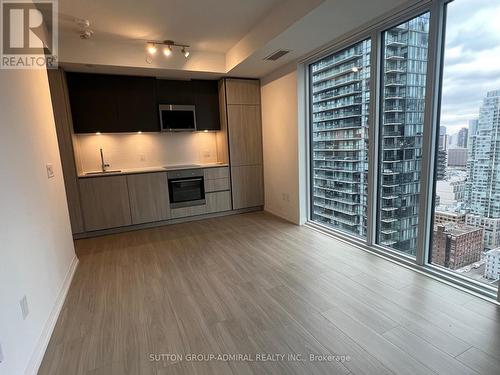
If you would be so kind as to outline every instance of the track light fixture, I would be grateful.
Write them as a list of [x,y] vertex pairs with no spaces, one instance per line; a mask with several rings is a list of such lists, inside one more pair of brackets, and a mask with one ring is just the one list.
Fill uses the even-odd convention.
[[181,47],[181,52],[185,58],[189,57],[190,53],[187,49],[189,48],[189,45],[179,44],[171,40],[166,40],[164,41],[148,41],[146,48],[150,55],[155,55],[159,46],[164,46],[162,50],[164,55],[167,57],[171,56],[173,52],[173,47]]

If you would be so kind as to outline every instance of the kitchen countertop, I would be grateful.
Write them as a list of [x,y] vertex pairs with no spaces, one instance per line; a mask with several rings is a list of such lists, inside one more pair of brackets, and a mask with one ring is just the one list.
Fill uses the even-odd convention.
[[[226,167],[229,165],[226,163],[207,163],[205,164],[188,164],[170,165],[155,167],[131,168],[121,169],[117,172],[97,173],[91,173],[94,172],[100,172],[98,171],[89,171],[78,174],[78,178],[84,178],[99,177],[110,176],[123,175],[136,174],[147,173],[164,172],[174,170],[201,169],[206,168],[222,167]],[[113,170],[112,167],[108,169]]]

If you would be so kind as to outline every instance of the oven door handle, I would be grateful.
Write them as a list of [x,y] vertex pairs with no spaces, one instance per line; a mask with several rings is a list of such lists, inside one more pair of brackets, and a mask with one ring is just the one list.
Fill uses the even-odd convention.
[[202,181],[203,178],[199,177],[201,178],[184,179],[179,179],[171,180],[172,183],[189,182],[194,181]]

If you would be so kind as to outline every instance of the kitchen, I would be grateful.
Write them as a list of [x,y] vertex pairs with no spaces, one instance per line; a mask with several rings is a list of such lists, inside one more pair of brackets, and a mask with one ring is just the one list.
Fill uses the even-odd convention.
[[[498,374],[500,369],[499,250],[481,245],[500,240],[500,178],[500,152],[490,153],[500,138],[500,76],[493,69],[500,56],[495,30],[500,12],[500,3],[489,0],[270,0],[236,1],[1,0],[0,117],[0,375],[332,374]],[[438,170],[452,172],[448,151],[461,151],[467,160],[460,170],[467,193],[443,211],[439,187]],[[472,111],[453,126],[458,99]],[[42,61],[45,66],[13,66],[10,61]],[[472,212],[472,208],[499,214],[495,218]],[[460,128],[456,144],[445,140]],[[459,86],[451,83],[460,69]],[[473,272],[486,282],[467,276]],[[446,227],[437,234],[436,223]],[[454,269],[459,262],[474,262]]]
[[263,205],[262,134],[260,112],[260,84],[258,80],[225,78],[220,80],[183,80],[159,79],[152,77],[71,72],[60,69],[48,72],[58,140],[73,234],[75,239],[231,214],[261,210]]

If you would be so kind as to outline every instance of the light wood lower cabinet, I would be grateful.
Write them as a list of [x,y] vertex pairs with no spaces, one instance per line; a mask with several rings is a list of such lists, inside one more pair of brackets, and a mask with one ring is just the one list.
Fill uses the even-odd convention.
[[212,193],[206,193],[206,213],[212,213],[219,212],[228,211],[232,209],[231,198],[231,193],[228,189],[228,191],[223,191]]
[[206,204],[198,206],[185,207],[173,209],[170,208],[167,173],[163,172],[147,173],[116,176],[104,176],[84,178],[79,179],[80,196],[85,227],[86,232],[108,229],[125,226],[149,223],[232,210],[232,205],[229,174],[229,167],[213,168],[205,174],[210,178],[205,180],[205,190]]
[[219,178],[221,179],[205,180],[204,182],[205,193],[213,192],[229,190],[230,188],[230,182],[229,178]]
[[225,166],[223,167],[217,167],[205,168],[204,171],[204,179],[207,180],[214,179],[229,178],[229,167]]
[[248,166],[233,166],[231,169],[232,189],[233,197],[233,209],[240,209],[261,206],[264,204],[263,184],[263,174],[262,165],[252,165]]
[[231,210],[231,191],[222,191],[220,192],[206,193],[205,195],[206,201],[205,205],[187,207],[171,209],[171,218],[178,218],[201,215],[211,213],[227,211]]
[[127,175],[127,180],[129,192],[131,214],[132,224],[139,224],[157,221],[167,220],[170,216],[167,173],[148,173],[146,174]]
[[79,179],[80,195],[84,221],[86,231],[92,231],[130,225],[131,223],[131,215],[126,176],[110,176],[108,177],[85,178]]

